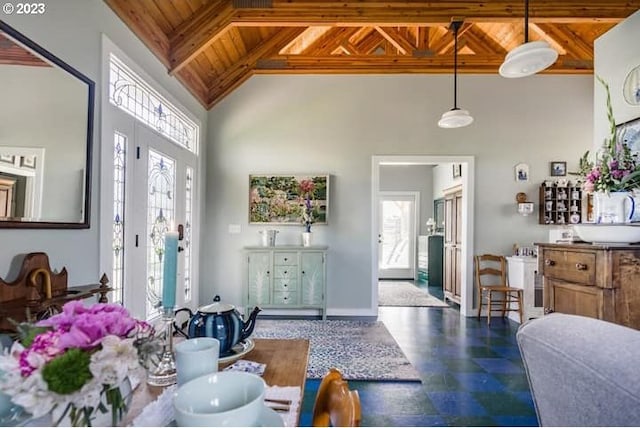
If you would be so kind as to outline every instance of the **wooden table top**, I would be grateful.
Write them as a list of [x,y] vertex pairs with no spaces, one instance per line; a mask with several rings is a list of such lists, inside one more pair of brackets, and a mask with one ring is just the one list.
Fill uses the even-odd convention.
[[[309,341],[305,339],[253,339],[255,343],[254,349],[241,358],[243,359],[266,364],[266,368],[262,377],[269,386],[297,386],[301,387],[300,404],[304,393],[309,353]],[[135,390],[130,409],[124,421],[124,426],[129,426],[140,413],[145,406],[153,401],[163,392],[164,388],[152,386],[143,381]],[[299,423],[301,405],[298,409],[297,419]],[[220,364],[221,369],[232,363]]]

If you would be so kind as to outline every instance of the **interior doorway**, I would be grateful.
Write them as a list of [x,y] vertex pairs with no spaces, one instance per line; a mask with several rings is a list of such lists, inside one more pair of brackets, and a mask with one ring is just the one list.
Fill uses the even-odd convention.
[[[379,241],[379,227],[383,213],[381,207],[381,171],[388,166],[431,165],[455,164],[459,176],[457,180],[461,187],[464,195],[462,206],[461,228],[462,234],[461,240],[462,246],[460,257],[460,282],[461,286],[460,313],[466,316],[473,316],[473,259],[474,247],[473,243],[474,165],[474,156],[439,156],[417,155],[384,155],[372,157],[372,229],[371,238],[372,260],[372,307],[378,307],[378,281],[381,277],[378,269],[381,247]],[[418,226],[425,219],[422,213],[418,220]],[[407,190],[412,186],[408,185]]]

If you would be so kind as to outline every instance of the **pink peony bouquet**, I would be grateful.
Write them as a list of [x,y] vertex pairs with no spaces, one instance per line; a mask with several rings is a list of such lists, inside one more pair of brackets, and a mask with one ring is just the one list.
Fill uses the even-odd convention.
[[111,405],[113,426],[120,419],[127,408],[120,387],[140,365],[141,358],[146,357],[139,352],[140,345],[152,339],[154,331],[148,323],[132,318],[126,309],[117,304],[96,304],[86,307],[79,301],[70,301],[63,306],[62,312],[35,324],[20,327],[21,340],[14,342],[9,352],[0,356],[0,371],[4,372],[0,379],[1,390],[11,396],[14,403],[20,405],[35,418],[51,413],[55,426],[67,416],[73,426],[89,426],[98,411],[106,413]]

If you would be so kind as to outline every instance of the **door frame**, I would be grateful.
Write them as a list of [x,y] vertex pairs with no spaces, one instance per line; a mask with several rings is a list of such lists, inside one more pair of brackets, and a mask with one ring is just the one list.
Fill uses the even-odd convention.
[[[413,197],[414,206],[413,213],[413,233],[410,237],[410,244],[413,249],[413,254],[411,266],[411,277],[415,280],[417,277],[417,250],[416,252],[417,244],[417,238],[419,230],[420,203],[420,192],[414,191],[379,191],[378,194],[379,199],[377,203],[380,203],[380,197],[404,196]],[[381,225],[378,225],[378,233],[379,233]],[[378,271],[379,269],[379,259],[378,261]]]
[[371,211],[372,215],[371,230],[371,268],[372,284],[371,307],[378,308],[378,244],[377,240],[379,216],[379,200],[378,196],[380,184],[380,165],[434,165],[444,163],[462,163],[462,175],[461,179],[463,196],[463,206],[462,221],[463,241],[461,274],[462,290],[460,309],[460,313],[466,316],[474,316],[473,305],[473,283],[474,225],[474,188],[475,160],[474,156],[462,155],[373,155],[372,159],[372,173],[371,188],[372,202]]

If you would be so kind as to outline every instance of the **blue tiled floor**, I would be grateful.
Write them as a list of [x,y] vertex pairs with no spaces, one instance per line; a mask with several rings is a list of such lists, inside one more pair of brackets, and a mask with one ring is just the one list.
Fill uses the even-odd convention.
[[[351,388],[359,391],[363,415],[361,426],[538,426],[537,420],[525,373],[515,339],[518,324],[506,319],[494,318],[489,327],[485,319],[465,318],[454,308],[396,307],[380,307],[379,319],[383,321],[411,362],[421,375],[422,383],[410,382],[349,382]],[[307,380],[301,418],[301,426],[311,426],[311,414],[319,380]]]

